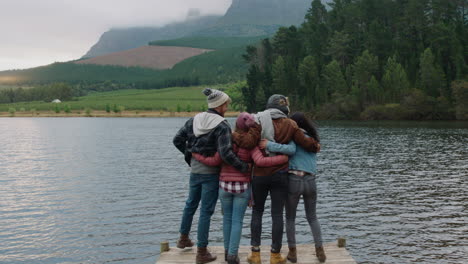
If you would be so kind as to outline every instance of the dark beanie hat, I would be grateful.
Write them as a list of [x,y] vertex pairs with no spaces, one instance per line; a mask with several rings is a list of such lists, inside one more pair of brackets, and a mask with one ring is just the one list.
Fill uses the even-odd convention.
[[283,95],[278,94],[274,94],[268,99],[266,107],[267,109],[271,109],[272,108],[277,109],[281,111],[287,115],[289,114],[289,102],[287,97]]

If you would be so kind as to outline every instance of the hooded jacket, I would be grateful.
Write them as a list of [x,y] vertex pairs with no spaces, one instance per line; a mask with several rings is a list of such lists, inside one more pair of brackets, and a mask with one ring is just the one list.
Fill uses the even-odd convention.
[[[232,136],[231,129],[227,121],[218,113],[215,110],[211,109],[206,112],[199,114],[193,118],[190,118],[174,137],[173,142],[177,149],[183,153],[186,161],[190,167],[192,152],[200,153],[205,156],[212,156],[218,151],[222,160],[242,172],[248,171],[248,164],[240,160],[233,151],[231,138]],[[211,116],[212,115],[218,115],[221,119]],[[198,115],[200,119],[196,119]],[[198,137],[194,134],[197,133]]]

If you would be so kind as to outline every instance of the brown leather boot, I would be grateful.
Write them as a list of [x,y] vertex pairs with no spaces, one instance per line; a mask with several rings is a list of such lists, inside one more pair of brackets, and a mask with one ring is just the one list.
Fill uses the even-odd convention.
[[316,247],[316,255],[319,261],[321,262],[325,262],[326,258],[326,257],[323,246],[319,246],[321,247]]
[[261,264],[261,258],[260,251],[254,251],[252,250],[249,254],[247,258],[247,262],[250,264]]
[[202,248],[198,247],[197,250],[196,260],[196,264],[203,264],[211,262],[217,259],[216,255],[212,254],[208,251],[206,247]]
[[293,263],[296,263],[297,261],[297,252],[296,247],[289,247],[289,251],[287,257],[287,259]]
[[270,264],[286,264],[286,258],[283,258],[281,255],[281,253],[274,253],[272,252],[270,256]]
[[179,240],[177,242],[177,247],[181,249],[183,249],[187,247],[193,247],[194,244],[190,239],[188,235],[181,234]]

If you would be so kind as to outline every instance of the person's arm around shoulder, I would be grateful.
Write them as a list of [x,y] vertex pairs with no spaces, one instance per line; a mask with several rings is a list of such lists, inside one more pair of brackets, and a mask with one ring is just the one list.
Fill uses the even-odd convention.
[[216,152],[214,156],[210,156],[206,157],[198,153],[192,153],[192,156],[198,161],[204,164],[213,167],[221,166],[222,160],[218,152]]
[[287,155],[290,156],[294,155],[296,151],[296,143],[295,145],[294,141],[291,141],[287,144],[281,144],[270,141],[267,141],[266,148],[268,151],[278,153],[282,153]]
[[265,157],[262,152],[258,147],[255,147],[251,152],[252,159],[253,159],[255,164],[259,167],[270,167],[287,163],[288,161],[288,156],[284,155],[279,155],[271,157]]
[[238,158],[238,157],[233,151],[232,140],[232,136],[230,128],[228,124],[223,122],[217,128],[217,150],[222,160],[233,167],[242,172],[247,172],[249,168],[249,165]]
[[320,144],[318,141],[311,137],[307,137],[305,134],[297,125],[292,119],[291,121],[291,125],[292,125],[294,130],[293,139],[296,143],[309,152],[318,153],[320,150]]

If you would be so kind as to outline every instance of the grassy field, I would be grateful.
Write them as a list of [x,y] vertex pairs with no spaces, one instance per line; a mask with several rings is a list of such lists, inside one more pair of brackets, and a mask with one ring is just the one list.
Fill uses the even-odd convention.
[[77,98],[77,100],[64,102],[57,104],[42,102],[29,102],[10,104],[0,104],[0,112],[14,111],[18,113],[26,111],[55,111],[58,109],[61,113],[69,106],[71,111],[85,111],[85,109],[106,111],[106,107],[110,107],[112,112],[114,109],[114,105],[121,110],[159,111],[180,112],[194,112],[206,110],[206,97],[202,94],[203,87],[197,87],[179,87],[154,90],[123,90],[108,92],[95,93],[82,97]]

